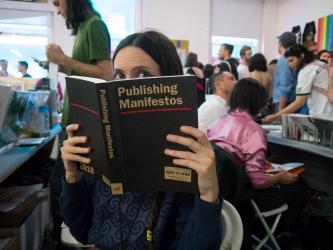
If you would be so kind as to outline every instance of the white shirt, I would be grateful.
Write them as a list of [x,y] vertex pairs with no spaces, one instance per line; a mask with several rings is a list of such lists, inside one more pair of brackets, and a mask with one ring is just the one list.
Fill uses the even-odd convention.
[[326,116],[333,117],[333,104],[328,101],[327,92],[329,84],[329,79],[328,68],[327,64],[321,61],[317,60],[307,65],[299,72],[296,89],[296,95],[308,95],[307,103],[309,110],[310,115],[322,115]]
[[199,129],[207,134],[207,130],[210,125],[219,117],[228,113],[228,109],[226,101],[221,97],[217,95],[213,94],[214,95],[206,95],[206,101],[199,107],[198,112],[198,125]]
[[239,80],[246,77],[249,72],[249,69],[247,65],[243,64],[239,64],[237,68],[238,76],[238,78]]

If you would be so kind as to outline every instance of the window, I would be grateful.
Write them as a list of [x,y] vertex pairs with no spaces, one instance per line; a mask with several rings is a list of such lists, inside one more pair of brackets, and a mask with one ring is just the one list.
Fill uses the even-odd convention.
[[240,51],[242,47],[242,46],[247,45],[251,47],[253,52],[254,53],[257,49],[258,40],[257,39],[243,38],[232,37],[216,36],[212,36],[212,41],[211,39],[212,45],[212,61],[214,62],[218,60],[218,55],[220,48],[221,44],[225,43],[229,44],[234,45],[234,49],[232,55],[232,57],[239,59],[240,57]]
[[114,51],[116,47],[122,39],[126,37],[126,36],[135,32],[136,11],[137,1],[139,0],[108,0],[106,5],[106,0],[93,0],[94,8],[100,13],[103,20],[106,24],[109,30],[111,37],[111,50]]
[[21,73],[18,72],[18,61],[27,61],[29,66],[28,71],[34,78],[41,78],[47,76],[47,71],[39,67],[37,63],[33,61],[33,57],[37,58],[40,60],[46,60],[45,47],[48,43],[50,18],[47,14],[38,16],[18,18],[16,17],[25,15],[17,11],[14,19],[0,19],[0,44],[1,48],[0,53],[0,59],[4,59],[8,61],[8,71],[10,75],[17,77],[21,77]]

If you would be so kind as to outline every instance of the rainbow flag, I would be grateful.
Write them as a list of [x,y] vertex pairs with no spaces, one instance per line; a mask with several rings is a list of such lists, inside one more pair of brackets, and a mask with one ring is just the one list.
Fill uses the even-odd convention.
[[318,49],[320,50],[324,49],[333,50],[333,13],[332,15],[319,18],[318,22],[317,37]]

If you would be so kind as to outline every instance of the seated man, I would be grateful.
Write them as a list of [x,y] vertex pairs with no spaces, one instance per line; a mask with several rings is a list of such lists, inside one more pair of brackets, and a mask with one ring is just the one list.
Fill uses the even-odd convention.
[[237,82],[233,74],[227,71],[217,73],[213,77],[213,85],[212,83],[213,95],[206,95],[206,101],[199,107],[198,112],[198,124],[200,130],[206,133],[209,126],[212,122],[221,116],[228,112],[227,105],[231,91],[236,83]]

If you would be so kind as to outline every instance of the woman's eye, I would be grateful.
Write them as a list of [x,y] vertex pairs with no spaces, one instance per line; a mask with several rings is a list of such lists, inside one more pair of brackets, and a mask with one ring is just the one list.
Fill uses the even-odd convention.
[[115,72],[112,78],[114,79],[112,80],[119,80],[124,78],[124,75],[123,74],[119,72]]
[[141,78],[151,77],[151,74],[146,71],[139,71],[138,74],[139,75],[136,77]]

